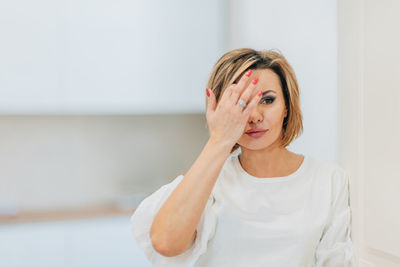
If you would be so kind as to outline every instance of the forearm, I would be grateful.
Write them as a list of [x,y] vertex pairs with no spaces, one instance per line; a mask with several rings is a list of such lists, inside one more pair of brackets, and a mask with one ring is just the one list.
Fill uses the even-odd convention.
[[174,190],[154,218],[150,233],[154,247],[161,253],[171,256],[177,255],[183,252],[192,244],[196,229],[203,211],[224,163],[230,154],[230,148],[220,144],[210,139],[205,146],[199,156],[184,177],[180,184]]

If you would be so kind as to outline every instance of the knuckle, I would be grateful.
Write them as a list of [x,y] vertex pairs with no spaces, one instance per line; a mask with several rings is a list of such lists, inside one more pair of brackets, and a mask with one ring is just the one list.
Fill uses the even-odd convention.
[[234,87],[233,86],[232,91],[233,93],[237,93],[240,92],[240,87],[238,86]]
[[235,87],[234,85],[231,85],[229,86],[224,90],[227,91],[230,92],[228,91],[233,91]]
[[239,89],[243,86],[240,84],[236,84],[236,85],[232,87],[232,90],[236,91],[241,90]]

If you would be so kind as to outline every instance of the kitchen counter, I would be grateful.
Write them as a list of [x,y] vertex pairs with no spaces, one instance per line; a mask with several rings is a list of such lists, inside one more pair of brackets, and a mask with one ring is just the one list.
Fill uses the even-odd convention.
[[59,210],[51,211],[29,212],[21,212],[14,215],[0,215],[0,224],[11,224],[15,223],[36,222],[46,221],[69,220],[83,218],[106,217],[110,216],[127,215],[133,214],[134,209],[122,209],[114,207],[98,206],[99,207],[94,207],[78,209]]

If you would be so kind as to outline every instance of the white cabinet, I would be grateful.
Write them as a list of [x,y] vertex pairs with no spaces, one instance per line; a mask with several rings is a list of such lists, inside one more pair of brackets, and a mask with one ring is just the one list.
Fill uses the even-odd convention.
[[0,225],[0,234],[1,238],[0,247],[0,266],[15,267],[35,266],[80,267],[86,267],[90,266],[103,267],[115,266],[122,267],[133,266],[148,267],[152,265],[146,258],[143,252],[137,245],[130,227],[130,216],[116,216],[80,219],[71,219],[55,221],[42,221]]
[[36,1],[21,0],[4,2],[0,11],[2,39],[0,46],[0,114],[78,114],[110,114],[163,113],[174,112],[180,113],[205,112],[205,90],[207,79],[213,65],[226,49],[226,22],[227,3],[223,0],[187,1],[183,0],[165,1],[161,0],[111,1],[84,0]]

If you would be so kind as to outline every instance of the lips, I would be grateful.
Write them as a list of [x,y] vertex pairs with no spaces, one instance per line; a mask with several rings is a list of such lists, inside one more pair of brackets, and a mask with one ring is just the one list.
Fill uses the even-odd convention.
[[258,128],[256,129],[251,129],[245,132],[247,134],[259,132],[264,132],[269,130],[267,129]]

